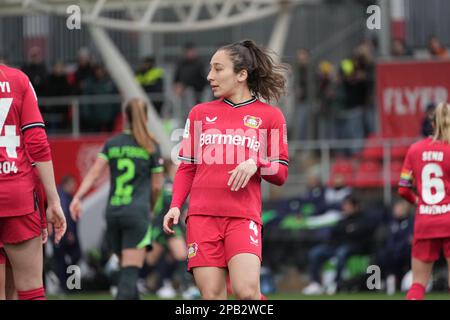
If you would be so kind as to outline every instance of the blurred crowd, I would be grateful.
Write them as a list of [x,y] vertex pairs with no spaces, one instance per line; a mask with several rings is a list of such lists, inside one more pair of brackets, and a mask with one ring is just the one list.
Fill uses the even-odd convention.
[[[37,94],[41,98],[40,106],[49,134],[71,132],[73,112],[70,100],[65,97],[76,96],[82,96],[86,99],[80,105],[80,120],[81,132],[87,133],[108,132],[114,132],[122,130],[121,105],[121,93],[108,72],[107,68],[96,60],[90,51],[85,48],[79,50],[76,63],[66,64],[62,61],[56,62],[49,70],[42,51],[39,47],[34,47],[29,50],[26,63],[19,68],[27,74]],[[206,64],[199,58],[196,47],[193,43],[186,43],[182,55],[176,65],[171,90],[182,104],[185,95],[193,92],[195,104],[201,102],[203,92],[207,84],[206,75]],[[166,71],[161,67],[157,65],[154,56],[148,56],[143,58],[140,64],[135,71],[135,80],[149,96],[159,116],[163,116],[167,90],[164,86],[166,82]],[[178,117],[185,118],[192,106],[182,105],[182,113]],[[64,97],[63,101],[48,100],[48,98]],[[7,59],[0,54],[0,62],[8,63]]]
[[[290,117],[288,125],[291,139],[363,139],[375,131],[375,117],[376,109],[374,97],[375,75],[375,68],[378,52],[377,42],[372,39],[365,39],[350,51],[350,57],[337,61],[322,60],[312,56],[307,48],[300,48],[292,67],[294,79],[295,106],[294,115]],[[75,63],[67,64],[61,61],[57,62],[49,69],[40,47],[34,47],[29,50],[26,63],[21,68],[29,77],[39,97],[43,98],[50,97],[82,96],[86,97],[99,96],[108,97],[103,100],[93,99],[80,105],[80,123],[82,132],[109,132],[121,130],[122,122],[120,114],[120,92],[105,67],[95,59],[91,52],[84,48],[80,49]],[[193,104],[201,102],[205,97],[204,93],[207,86],[206,76],[208,67],[207,61],[201,58],[194,43],[185,43],[182,53],[170,74],[157,62],[154,56],[145,56],[135,70],[135,79],[149,96],[159,116],[167,116],[169,107],[168,96],[179,105],[179,113],[169,115],[178,117],[182,123]],[[70,103],[49,102],[44,100],[41,107],[49,133],[70,132],[73,113]],[[448,51],[438,38],[431,36],[428,43],[427,51],[430,58],[441,59],[449,58]],[[395,59],[414,58],[413,50],[407,46],[403,40],[393,39],[391,46],[391,57]],[[0,60],[6,59],[0,55]]]
[[[376,109],[374,97],[375,89],[375,67],[377,56],[377,41],[370,39],[365,39],[352,50],[351,56],[334,63],[327,60],[313,60],[307,48],[298,49],[294,69],[296,101],[295,115],[292,119],[290,125],[293,131],[292,137],[299,140],[316,139],[362,139],[367,137],[375,131],[375,117]],[[437,38],[433,36],[429,40],[427,49],[429,58],[434,59],[450,59],[448,51]],[[399,39],[393,39],[391,46],[391,58],[396,59],[413,59],[413,51],[407,47],[404,41]]]

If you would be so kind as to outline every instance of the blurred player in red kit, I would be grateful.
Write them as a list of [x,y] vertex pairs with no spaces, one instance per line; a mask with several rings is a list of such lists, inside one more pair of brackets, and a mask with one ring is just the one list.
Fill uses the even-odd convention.
[[42,277],[43,267],[42,237],[47,235],[42,232],[41,214],[38,209],[35,193],[35,178],[33,174],[30,158],[36,162],[36,167],[45,190],[48,206],[46,213],[51,232],[55,231],[55,241],[59,242],[65,231],[66,224],[56,189],[50,150],[34,90],[27,76],[19,70],[0,64],[0,242],[12,268],[15,286],[19,299],[26,300],[45,300],[45,294]]
[[417,205],[414,229],[414,236],[412,248],[412,261],[413,283],[407,294],[406,299],[411,300],[423,300],[425,293],[425,289],[431,276],[433,265],[443,251],[445,258],[450,269],[450,105],[446,103],[440,103],[436,108],[432,117],[434,133],[432,137],[428,137],[413,144],[408,151],[403,166],[398,191],[400,195],[411,203]]
[[186,124],[179,156],[181,162],[174,179],[172,207],[165,216],[163,226],[165,232],[173,234],[172,225],[179,223],[180,209],[190,194],[186,234],[188,250],[188,270],[192,272],[203,299],[227,299],[227,273],[229,275],[232,292],[239,299],[261,299],[260,284],[260,270],[262,257],[261,184],[262,179],[276,185],[282,185],[287,180],[289,163],[286,124],[283,114],[279,109],[263,102],[259,98],[270,101],[279,99],[285,90],[284,65],[275,64],[268,52],[258,46],[250,39],[219,48],[210,60],[210,71],[207,78],[217,100],[196,105],[190,112]]

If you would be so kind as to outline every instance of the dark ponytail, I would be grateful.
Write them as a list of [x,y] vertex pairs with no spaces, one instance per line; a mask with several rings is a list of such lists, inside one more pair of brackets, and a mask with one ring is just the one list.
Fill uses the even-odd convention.
[[276,100],[278,101],[282,95],[286,93],[286,81],[283,73],[288,70],[288,66],[284,64],[276,64],[270,54],[268,50],[261,47],[251,40],[246,40],[221,47],[219,50],[224,50],[228,52],[234,65],[234,72],[237,73],[243,70],[247,70],[248,76],[247,83],[250,91],[258,97],[261,97],[267,101]]

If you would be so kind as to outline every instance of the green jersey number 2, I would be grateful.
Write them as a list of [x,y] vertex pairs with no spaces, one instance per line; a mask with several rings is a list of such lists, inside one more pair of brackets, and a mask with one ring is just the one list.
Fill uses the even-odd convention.
[[115,190],[110,203],[111,205],[116,206],[126,205],[130,204],[132,200],[132,196],[134,188],[132,185],[127,185],[135,176],[135,165],[133,161],[129,159],[118,159],[117,164],[117,169],[120,171],[124,171],[121,175],[116,178],[115,186]]

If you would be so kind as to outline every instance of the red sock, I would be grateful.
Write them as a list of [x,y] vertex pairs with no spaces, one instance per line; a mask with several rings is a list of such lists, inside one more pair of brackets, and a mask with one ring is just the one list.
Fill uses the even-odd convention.
[[267,300],[266,296],[261,293],[260,300]]
[[422,285],[418,283],[413,283],[406,296],[406,300],[422,300],[424,299],[425,291],[425,287]]
[[18,291],[18,296],[19,300],[46,300],[44,287],[39,288],[26,291]]

